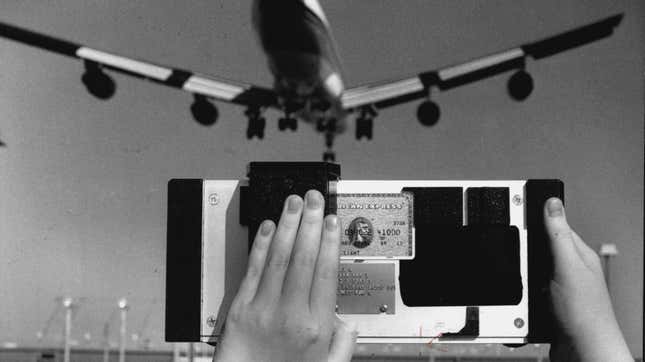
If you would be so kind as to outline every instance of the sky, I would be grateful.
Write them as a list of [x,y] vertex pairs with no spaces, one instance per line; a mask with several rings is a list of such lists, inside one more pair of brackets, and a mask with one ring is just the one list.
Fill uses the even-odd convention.
[[[416,122],[416,102],[383,110],[375,121],[373,141],[355,141],[352,130],[337,139],[335,148],[344,179],[503,179],[558,178],[564,180],[568,216],[573,227],[597,251],[602,243],[616,243],[619,253],[611,265],[611,285],[617,317],[635,356],[642,356],[643,234],[643,88],[644,21],[642,1],[405,1],[334,1],[322,1],[341,53],[346,86],[405,77],[510,48],[624,11],[625,18],[612,37],[539,61],[528,60],[527,69],[534,77],[535,90],[529,99],[521,103],[512,100],[505,91],[509,73],[445,92],[432,91],[432,98],[441,106],[441,121],[430,129]],[[208,129],[190,119],[191,95],[114,73],[118,92],[109,102],[91,98],[80,82],[82,63],[0,38],[0,138],[7,146],[0,149],[0,244],[0,341],[15,341],[22,345],[36,345],[36,335],[53,315],[44,343],[57,344],[63,322],[55,307],[65,294],[78,298],[75,336],[81,343],[96,344],[106,321],[117,322],[114,312],[119,297],[131,299],[131,327],[162,349],[166,205],[166,184],[172,178],[243,179],[248,161],[320,160],[324,144],[322,137],[302,124],[296,133],[278,132],[276,112],[268,112],[265,140],[245,140],[246,120],[240,107],[218,103],[221,119]],[[25,1],[0,1],[0,21],[43,32],[114,53],[269,87],[273,82],[251,25],[250,1]]]

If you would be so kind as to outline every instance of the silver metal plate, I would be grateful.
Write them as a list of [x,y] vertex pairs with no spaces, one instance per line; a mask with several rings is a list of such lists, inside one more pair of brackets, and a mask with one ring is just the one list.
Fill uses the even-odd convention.
[[410,259],[414,258],[413,207],[413,199],[410,193],[382,193],[360,194],[337,194],[337,214],[343,225],[343,230],[341,242],[341,258],[364,259]]
[[395,263],[340,263],[339,270],[337,297],[337,314],[395,314],[395,294],[396,290],[395,281]]

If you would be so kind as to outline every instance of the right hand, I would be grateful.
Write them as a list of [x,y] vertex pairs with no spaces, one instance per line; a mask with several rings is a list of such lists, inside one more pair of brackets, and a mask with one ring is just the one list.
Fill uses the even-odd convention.
[[550,351],[550,361],[633,361],[614,315],[599,256],[568,225],[562,201],[554,197],[545,202],[544,215],[546,230],[549,237],[553,255],[554,271],[550,286],[551,301],[558,329]]

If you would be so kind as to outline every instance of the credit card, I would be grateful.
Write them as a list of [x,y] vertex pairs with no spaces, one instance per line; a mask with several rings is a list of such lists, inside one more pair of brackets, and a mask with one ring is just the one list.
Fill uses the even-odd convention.
[[378,193],[374,194],[337,194],[337,215],[341,221],[343,229],[341,237],[340,256],[345,259],[414,259],[413,204],[413,196],[409,193]]

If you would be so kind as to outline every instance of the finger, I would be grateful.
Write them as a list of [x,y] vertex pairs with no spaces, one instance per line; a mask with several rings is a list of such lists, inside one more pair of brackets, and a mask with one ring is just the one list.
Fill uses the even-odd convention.
[[264,268],[267,254],[275,231],[275,224],[269,220],[265,220],[260,226],[256,234],[251,251],[249,255],[247,270],[246,274],[240,286],[236,299],[245,302],[250,302],[254,297],[256,293],[258,284]]
[[324,221],[324,228],[322,234],[321,242],[313,278],[309,302],[312,312],[324,317],[335,310],[337,288],[339,255],[340,233],[340,223],[336,215],[328,215]]
[[330,346],[328,361],[338,362],[351,360],[358,332],[355,325],[344,322],[336,316],[334,323],[334,332]]
[[566,219],[564,208],[561,201],[557,198],[549,198],[545,204],[544,209],[544,216],[546,231],[549,237],[551,248],[553,254],[555,273],[570,269],[571,264],[579,262],[579,256],[574,243],[572,231],[569,226]]
[[276,302],[281,293],[283,283],[286,270],[290,261],[292,249],[301,216],[302,200],[298,195],[292,195],[287,198],[276,230],[268,252],[262,276],[259,283],[254,301],[258,301],[264,305],[269,305]]
[[596,272],[603,274],[602,267],[598,253],[586,244],[574,230],[572,230],[573,238],[576,248],[584,263],[592,270]]
[[324,199],[321,193],[312,189],[305,195],[305,205],[295,243],[293,249],[291,261],[288,268],[283,289],[283,297],[288,303],[292,302],[301,304],[308,305],[312,280],[321,240],[321,232],[323,221]]
[[594,271],[598,271],[602,272],[599,260],[598,254],[582,240],[582,239],[569,225],[569,229],[571,234],[571,238],[578,256],[583,262],[587,267]]

